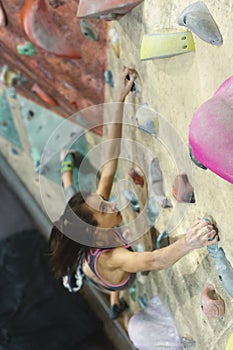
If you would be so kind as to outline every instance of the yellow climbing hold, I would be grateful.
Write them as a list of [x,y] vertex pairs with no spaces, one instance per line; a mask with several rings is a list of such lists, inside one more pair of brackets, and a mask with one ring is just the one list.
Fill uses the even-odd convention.
[[229,338],[228,341],[227,345],[226,350],[233,350],[233,333],[232,333]]
[[164,58],[189,52],[195,51],[195,46],[192,34],[190,31],[183,31],[181,32],[160,32],[153,34],[145,34],[143,37],[140,56],[141,60],[147,60],[155,58]]

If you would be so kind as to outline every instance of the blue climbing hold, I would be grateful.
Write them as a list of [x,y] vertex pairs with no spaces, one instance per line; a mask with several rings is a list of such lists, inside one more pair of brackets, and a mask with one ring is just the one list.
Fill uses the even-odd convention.
[[133,192],[129,190],[125,190],[124,193],[125,198],[129,201],[131,208],[136,212],[140,212],[140,206],[138,200],[136,196]]
[[152,225],[154,224],[159,214],[159,211],[156,200],[155,199],[153,196],[151,196],[148,201],[146,209],[146,214],[149,221]]
[[111,87],[113,88],[114,86],[113,76],[111,70],[107,70],[104,72],[104,76],[106,84],[107,84]]
[[219,279],[223,287],[228,294],[232,297],[233,297],[233,269],[230,263],[227,259],[224,251],[223,248],[219,248],[214,258],[215,259],[216,269]]
[[165,240],[163,239],[168,238],[168,233],[166,230],[161,233],[159,235],[156,241],[156,249],[160,249],[162,246],[162,240]]

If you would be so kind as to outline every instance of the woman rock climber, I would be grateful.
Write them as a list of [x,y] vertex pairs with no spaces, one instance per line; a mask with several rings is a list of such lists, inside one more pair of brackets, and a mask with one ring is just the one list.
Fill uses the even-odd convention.
[[[137,272],[165,269],[193,250],[216,243],[218,239],[217,234],[212,225],[204,220],[198,218],[183,237],[167,247],[149,252],[133,252],[113,228],[121,224],[122,216],[115,203],[109,201],[119,157],[121,145],[122,126],[124,103],[126,97],[130,91],[136,77],[136,71],[124,67],[121,74],[118,89],[117,102],[114,107],[113,118],[109,127],[108,138],[108,144],[102,169],[96,192],[76,192],[72,185],[72,172],[75,160],[75,156],[69,151],[62,164],[62,179],[65,193],[70,199],[61,217],[53,226],[50,239],[51,262],[56,275],[60,277],[67,275],[71,275],[77,271],[77,266],[81,266],[86,279],[91,283],[100,287],[100,289],[110,291],[110,318],[115,320],[128,305],[119,299],[119,291],[128,288],[133,282]],[[111,246],[111,238],[114,234],[117,240]],[[88,237],[89,244],[83,244],[83,237]],[[97,235],[103,231],[107,240],[104,243],[103,234]],[[64,277],[65,284],[68,277]],[[126,79],[130,74],[130,80]],[[75,273],[78,279],[79,274]]]

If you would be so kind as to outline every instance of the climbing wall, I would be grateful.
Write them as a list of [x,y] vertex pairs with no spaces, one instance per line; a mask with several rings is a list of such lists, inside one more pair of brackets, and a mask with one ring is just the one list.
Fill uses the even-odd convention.
[[[219,247],[223,248],[229,262],[233,265],[231,225],[233,204],[232,193],[232,184],[208,169],[204,170],[193,163],[189,156],[189,128],[194,114],[198,107],[214,95],[219,86],[232,74],[232,63],[233,49],[231,44],[233,31],[232,4],[228,1],[215,2],[211,0],[205,2],[217,24],[222,36],[223,41],[221,45],[213,45],[205,41],[192,31],[178,24],[178,17],[191,2],[184,0],[177,1],[169,0],[148,0],[141,3],[123,16],[108,23],[95,18],[91,22],[96,31],[104,28],[106,35],[102,42],[103,46],[96,50],[96,42],[86,42],[80,49],[81,54],[90,60],[90,71],[86,74],[87,82],[85,89],[80,88],[84,98],[78,105],[82,108],[94,103],[115,101],[116,84],[122,65],[133,67],[138,73],[135,92],[127,98],[128,105],[124,121],[128,123],[124,128],[123,138],[134,141],[123,145],[122,159],[119,164],[116,185],[122,179],[127,179],[129,188],[136,194],[141,211],[147,204],[147,196],[159,208],[153,212],[149,210],[152,229],[143,235],[139,234],[133,244],[134,249],[139,251],[155,249],[157,235],[166,231],[171,243],[184,234],[196,217],[202,217],[207,214],[212,215],[217,222],[220,240]],[[183,258],[172,267],[162,271],[138,274],[136,283],[125,296],[129,301],[132,315],[143,308],[150,298],[157,296],[169,312],[175,323],[180,337],[185,339],[183,349],[210,350],[225,350],[228,339],[232,331],[232,299],[218,277],[215,259],[205,247],[195,251]],[[27,101],[22,98],[15,99],[11,91],[5,91],[6,85],[1,92],[0,105],[5,117],[1,113],[0,122],[0,140],[1,152],[6,158],[44,210],[44,206],[40,195],[40,180],[36,168],[46,137],[39,138],[40,133],[48,130],[43,126],[44,116],[36,120],[40,112]],[[49,109],[62,115],[72,114],[76,109],[67,105],[63,98],[72,102],[63,92],[74,91],[69,87],[75,82],[67,79],[73,75],[73,67],[78,75],[82,71],[81,60],[60,60],[38,49],[41,59],[18,56],[15,51],[15,43],[12,38],[17,36],[11,20],[12,40],[8,40],[6,28],[1,30],[1,44],[4,49],[1,58],[3,66],[6,62],[12,62],[12,68],[22,71],[24,75],[31,78],[23,84],[21,92],[26,96],[35,82],[35,71],[40,77],[43,89],[48,86],[46,92],[61,103]],[[168,34],[176,33],[183,41],[187,30],[193,41],[167,49],[161,48],[163,57],[158,59],[155,53],[145,60],[141,58],[141,45],[145,35],[159,34],[160,39],[168,40]],[[55,218],[62,209],[64,201],[60,186],[56,179],[58,169],[56,165],[54,170],[56,174],[48,172],[43,175],[43,185],[47,206],[52,208],[51,217]],[[201,299],[203,291],[210,283],[225,302],[225,314],[215,318],[208,317],[201,308]],[[178,201],[178,195],[173,189],[175,180],[181,173],[186,173],[195,196],[193,203]],[[152,164],[156,165],[156,180],[159,176],[159,186],[151,186],[149,193],[146,185],[135,184],[128,172],[132,166],[139,165],[150,181]],[[73,8],[74,4],[72,1],[52,10],[58,17],[62,12],[67,20],[71,17],[62,9]],[[134,207],[128,206],[124,212],[124,220],[133,222],[137,215]],[[108,48],[108,64],[99,65],[96,57],[100,57],[104,47]],[[84,151],[102,142],[98,136],[90,140],[88,133]],[[48,115],[47,120],[57,128],[62,120],[58,116]],[[85,50],[86,45],[91,45],[96,55],[88,54]],[[33,61],[34,73],[26,72],[24,66],[29,67]],[[107,87],[103,98],[103,81],[104,71]],[[19,13],[24,2],[18,2],[15,13]],[[84,96],[90,89],[93,93],[93,99]],[[88,128],[87,120],[80,115],[82,124]],[[13,51],[18,59],[9,59]],[[55,74],[55,67],[61,71],[63,75]],[[139,146],[139,152],[135,152],[135,141]],[[60,162],[56,154],[53,165]],[[108,112],[105,116],[106,123],[111,116]],[[30,98],[39,102],[38,96]],[[61,90],[60,80],[65,82]],[[139,232],[137,225],[134,231]],[[7,4],[3,1],[3,5],[7,8]],[[52,95],[56,85],[56,93]]]
[[[2,19],[0,34],[1,55],[0,60],[1,81],[5,84],[14,86],[18,93],[66,118],[79,110],[104,101],[104,73],[107,63],[107,22],[89,20],[86,26],[81,25],[81,20],[76,17],[77,10],[79,2],[74,0],[67,2],[58,0],[54,1],[45,0],[31,1],[18,0],[13,2],[1,1]],[[79,125],[86,126],[92,122],[94,117],[83,120],[80,116]],[[102,129],[97,127],[94,131],[98,134],[102,134]]]
[[[232,18],[232,4],[227,2],[204,1],[215,20],[222,35],[223,43],[218,46],[207,43],[192,31],[195,50],[188,53],[156,59],[141,60],[141,45],[144,35],[162,33],[166,38],[166,33],[173,33],[188,30],[178,24],[178,16],[192,1],[159,1],[147,0],[118,21],[111,22],[111,33],[118,36],[118,58],[114,49],[116,45],[109,48],[109,60],[108,69],[112,72],[113,80],[117,80],[119,70],[122,64],[136,68],[138,75],[138,94],[128,97],[127,101],[138,104],[124,117],[132,126],[125,129],[124,136],[138,142],[146,147],[144,154],[138,159],[133,143],[131,150],[128,146],[122,153],[131,155],[132,160],[147,170],[152,159],[148,155],[149,151],[158,159],[163,175],[163,184],[165,193],[172,203],[173,208],[162,208],[154,225],[161,233],[167,229],[171,242],[185,233],[196,217],[202,217],[207,213],[213,216],[218,225],[220,240],[219,245],[223,248],[229,262],[233,264],[231,225],[233,204],[232,199],[232,184],[211,171],[196,166],[189,158],[189,128],[193,116],[198,107],[214,95],[219,86],[232,75],[231,60],[233,53],[230,43],[233,31]],[[157,295],[172,314],[181,337],[187,337],[185,350],[190,348],[200,350],[206,349],[217,350],[225,350],[228,339],[232,331],[232,298],[223,287],[216,270],[215,260],[209,253],[207,249],[203,248],[193,252],[165,271],[150,272],[148,276],[139,275],[136,283],[128,295],[131,307],[135,312],[143,307],[143,299],[148,300]],[[214,285],[216,292],[225,300],[225,315],[210,319],[201,309],[201,297],[203,290],[210,284]],[[173,194],[173,187],[176,175],[186,173],[192,186],[194,187],[195,203],[178,203]],[[138,109],[145,104],[154,111],[154,116],[148,115],[154,121],[155,127],[146,132],[138,127],[137,116]],[[153,237],[154,233],[148,233],[134,243],[134,248],[140,250],[150,249],[155,246]],[[134,192],[138,198],[141,208],[145,207],[146,188],[134,184]],[[119,178],[126,178],[133,183],[128,173],[130,165],[123,160],[119,169]],[[129,206],[124,220],[134,219],[137,214]],[[106,98],[109,102],[114,99],[114,89],[109,86]],[[159,123],[157,136],[153,132]],[[206,133],[212,133],[210,125]],[[232,147],[227,152],[232,152]],[[219,138],[217,133],[214,137]]]

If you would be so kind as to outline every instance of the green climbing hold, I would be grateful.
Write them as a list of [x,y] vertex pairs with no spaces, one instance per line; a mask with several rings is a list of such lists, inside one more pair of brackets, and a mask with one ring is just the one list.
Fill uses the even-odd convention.
[[129,289],[129,294],[131,298],[135,303],[136,301],[136,284],[135,283],[133,284],[132,285]]
[[228,340],[226,350],[233,350],[233,334],[232,332]]
[[30,42],[26,41],[25,43],[17,45],[17,52],[22,55],[31,56],[35,56],[36,52],[34,45]]
[[91,26],[91,24],[84,19],[81,19],[80,22],[80,27],[83,35],[88,39],[93,41],[97,41],[99,40],[99,36],[95,29]]

